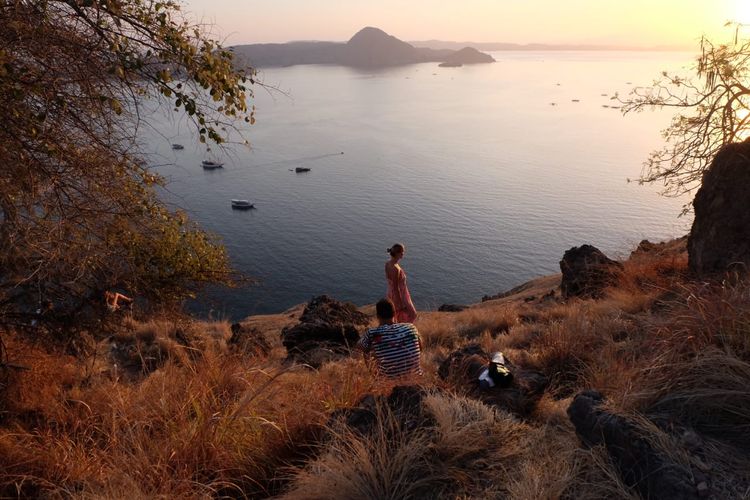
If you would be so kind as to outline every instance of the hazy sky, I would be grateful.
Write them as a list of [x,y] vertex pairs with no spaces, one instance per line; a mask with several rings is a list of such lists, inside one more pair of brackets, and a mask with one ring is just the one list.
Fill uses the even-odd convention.
[[403,40],[437,39],[458,41],[531,43],[587,43],[638,46],[671,45],[694,47],[702,34],[724,36],[727,32],[723,25],[728,19],[750,23],[750,0],[441,0],[183,0],[184,9],[193,19],[215,25],[212,33],[227,44],[300,40],[322,40],[345,41],[364,26],[375,26]]

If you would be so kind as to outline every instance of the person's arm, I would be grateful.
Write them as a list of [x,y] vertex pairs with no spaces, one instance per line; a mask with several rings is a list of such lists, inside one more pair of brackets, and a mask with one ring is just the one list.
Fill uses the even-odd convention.
[[356,348],[361,351],[365,354],[369,351],[371,342],[369,329],[364,333],[356,344]]

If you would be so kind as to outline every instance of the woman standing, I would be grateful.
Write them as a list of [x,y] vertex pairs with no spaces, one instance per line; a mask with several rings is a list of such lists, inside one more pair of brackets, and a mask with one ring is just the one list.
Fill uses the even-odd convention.
[[387,250],[391,258],[385,264],[385,272],[387,283],[387,298],[392,301],[396,309],[395,320],[398,323],[413,323],[417,316],[417,312],[413,303],[407,286],[405,273],[398,262],[405,256],[405,247],[402,243],[397,243]]

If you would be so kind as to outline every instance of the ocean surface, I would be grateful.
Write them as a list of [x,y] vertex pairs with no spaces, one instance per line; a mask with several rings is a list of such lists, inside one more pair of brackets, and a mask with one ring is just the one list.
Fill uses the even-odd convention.
[[[650,151],[662,146],[660,131],[670,123],[670,112],[656,111],[623,116],[611,98],[616,91],[625,96],[636,86],[648,85],[664,70],[682,71],[692,63],[692,54],[668,52],[495,52],[495,64],[445,68],[429,63],[378,70],[360,70],[336,66],[298,66],[261,71],[264,87],[255,88],[256,124],[243,129],[251,147],[206,153],[188,120],[156,115],[153,129],[141,135],[150,165],[169,181],[163,196],[170,205],[185,210],[206,229],[222,237],[235,268],[259,280],[256,285],[235,290],[211,289],[188,307],[201,315],[235,320],[253,314],[279,312],[323,293],[361,305],[377,301],[386,290],[383,268],[387,249],[393,242],[405,242],[408,252],[402,262],[417,308],[432,309],[443,303],[473,303],[541,275],[559,272],[558,262],[566,249],[590,242],[611,257],[626,257],[642,238],[657,241],[685,235],[692,219],[678,216],[686,200],[658,196],[659,186],[640,186],[635,182]],[[231,198],[247,199],[256,204],[255,210],[239,211],[230,208]],[[224,169],[204,171],[199,162],[207,158],[224,161]],[[182,143],[186,149],[173,152],[171,143]],[[295,167],[310,167],[310,173],[294,173]]]

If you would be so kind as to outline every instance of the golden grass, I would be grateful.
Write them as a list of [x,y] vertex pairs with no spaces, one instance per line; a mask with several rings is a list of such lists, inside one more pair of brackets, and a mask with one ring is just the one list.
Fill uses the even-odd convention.
[[344,428],[336,430],[331,442],[324,453],[293,477],[290,489],[284,498],[305,498],[338,499],[361,498],[395,499],[408,498],[436,498],[460,494],[483,498],[490,490],[500,491],[508,478],[507,473],[528,449],[529,428],[511,416],[488,407],[477,401],[455,396],[433,394],[424,398],[424,407],[434,420],[432,424],[414,429],[406,429],[396,416],[384,405],[377,407],[378,423],[371,434],[361,435]]
[[[693,429],[705,439],[701,459],[711,466],[712,492],[722,498],[739,497],[750,482],[750,286],[737,280],[711,284],[691,283],[685,277],[684,251],[640,255],[626,262],[620,282],[600,301],[532,302],[504,300],[456,313],[422,313],[417,324],[424,343],[422,386],[431,393],[422,402],[431,424],[421,428],[406,428],[384,407],[379,408],[380,424],[370,436],[326,426],[332,411],[355,406],[364,394],[387,394],[393,385],[377,380],[359,354],[316,369],[281,364],[285,353],[278,340],[278,329],[292,321],[287,315],[250,318],[246,324],[262,330],[273,347],[268,355],[240,353],[226,346],[231,334],[228,322],[202,322],[163,318],[139,322],[130,318],[88,358],[68,357],[19,335],[4,334],[10,360],[31,370],[10,372],[0,390],[0,497],[142,498],[253,497],[283,495],[289,498],[402,498],[406,497],[493,498],[636,498],[623,483],[603,447],[583,450],[566,413],[570,400],[580,389],[598,389],[609,399],[609,407],[635,421],[653,446],[682,466],[696,468],[696,456],[686,452],[678,434],[652,424],[656,416],[679,429]],[[453,350],[475,342],[488,352],[501,350],[517,369],[542,372],[551,382],[521,417],[458,394],[472,394],[466,387],[436,378],[437,365]]]

